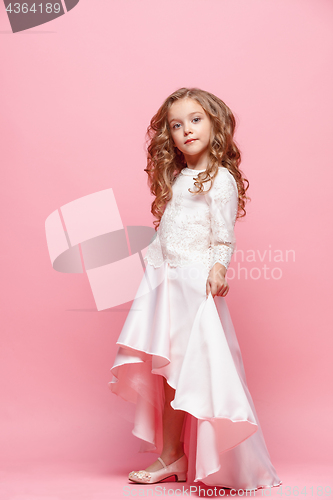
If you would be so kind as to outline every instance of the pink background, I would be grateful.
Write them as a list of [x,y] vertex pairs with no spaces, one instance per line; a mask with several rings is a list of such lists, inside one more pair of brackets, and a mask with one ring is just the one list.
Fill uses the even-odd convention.
[[332,218],[333,3],[329,0],[167,0],[81,1],[71,12],[45,25],[12,35],[4,6],[0,4],[1,106],[1,266],[2,270],[0,378],[1,382],[0,441],[1,467],[29,462],[79,462],[107,464],[114,472],[124,473],[149,463],[149,457],[138,455],[139,441],[131,435],[132,424],[127,419],[127,409],[108,389],[116,344],[131,303],[97,312],[86,274],[63,274],[52,270],[46,244],[44,224],[48,215],[65,203],[112,186],[124,225],[152,225],[151,198],[146,180],[145,132],[150,120],[165,98],[177,88],[196,86],[216,94],[228,104],[238,120],[236,139],[243,154],[241,168],[250,181],[247,217],[236,224],[237,248],[244,251],[293,250],[296,258],[287,262],[262,261],[242,262],[242,267],[262,269],[263,265],[281,268],[282,278],[231,279],[227,300],[241,348],[249,387],[254,400],[270,456],[279,473],[279,464],[299,462],[332,464]]

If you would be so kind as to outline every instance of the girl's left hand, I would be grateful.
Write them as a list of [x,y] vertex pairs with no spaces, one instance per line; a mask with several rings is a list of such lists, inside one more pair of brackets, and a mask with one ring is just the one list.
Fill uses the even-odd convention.
[[214,295],[225,297],[229,290],[229,286],[225,277],[226,272],[226,268],[221,264],[217,262],[212,268],[209,273],[206,284],[206,299],[210,291],[214,299]]

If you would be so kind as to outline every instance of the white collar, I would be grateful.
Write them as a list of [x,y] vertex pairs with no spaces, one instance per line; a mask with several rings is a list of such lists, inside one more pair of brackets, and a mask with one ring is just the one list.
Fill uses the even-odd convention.
[[180,173],[184,175],[189,175],[193,176],[198,175],[198,173],[206,171],[206,169],[199,169],[201,170],[195,169],[191,169],[187,167],[184,167],[181,171]]

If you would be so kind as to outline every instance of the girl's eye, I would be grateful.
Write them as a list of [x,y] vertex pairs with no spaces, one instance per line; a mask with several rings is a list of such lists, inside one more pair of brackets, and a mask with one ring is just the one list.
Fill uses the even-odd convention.
[[[197,117],[193,119],[193,121],[198,120],[198,121],[194,123],[199,123],[197,122],[201,120],[201,118],[199,117]],[[174,129],[179,127],[175,127],[180,124],[175,124],[175,126],[174,124],[172,128]]]

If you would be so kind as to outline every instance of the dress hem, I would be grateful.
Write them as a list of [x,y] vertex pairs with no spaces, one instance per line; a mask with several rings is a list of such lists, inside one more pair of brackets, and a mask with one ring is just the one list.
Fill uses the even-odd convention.
[[[108,383],[109,389],[124,400],[137,405],[132,435],[142,440],[140,452],[162,453],[162,418],[164,402],[163,379],[176,391],[170,405],[173,409],[186,412],[189,418],[183,430],[189,459],[189,482],[203,482],[206,486],[233,483],[235,488],[248,481],[262,485],[250,489],[254,490],[270,487],[266,482],[272,482],[274,487],[281,484],[271,463],[251,396],[247,386],[241,353],[225,299],[214,302],[211,292],[204,300],[206,278],[189,268],[190,273],[176,272],[168,275],[169,264],[164,262],[166,267],[159,270],[148,264],[146,272],[132,306],[133,312],[127,319],[117,343],[118,353],[112,368],[113,380]],[[181,302],[185,300],[188,311],[186,317]],[[198,271],[198,264],[193,265],[193,269]],[[151,291],[147,295],[147,282]],[[235,475],[234,469],[239,467],[239,472]]]

